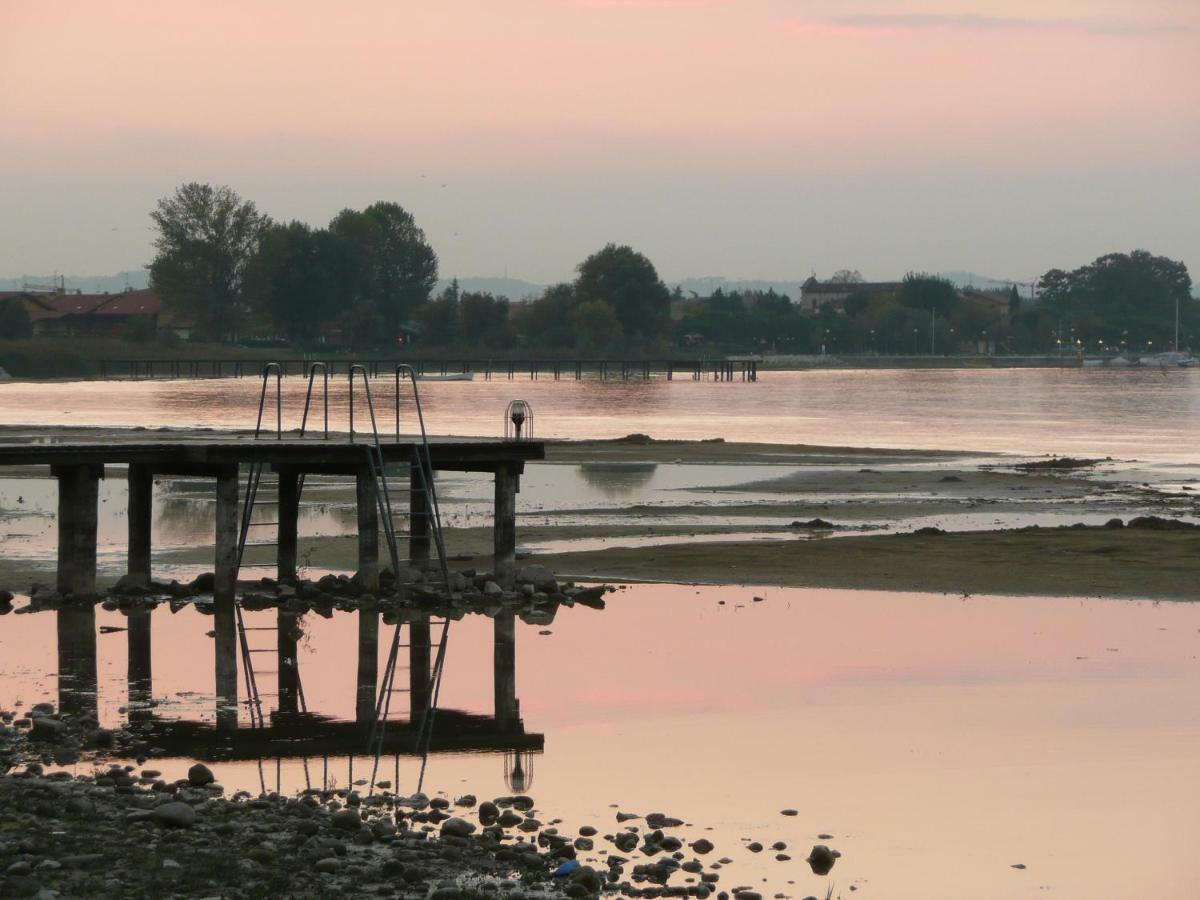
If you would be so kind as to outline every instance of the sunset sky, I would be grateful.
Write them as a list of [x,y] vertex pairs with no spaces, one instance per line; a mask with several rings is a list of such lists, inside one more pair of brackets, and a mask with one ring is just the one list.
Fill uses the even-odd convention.
[[0,275],[105,273],[145,265],[152,257],[148,210],[180,182],[195,180],[229,184],[274,217],[323,224],[338,210],[388,198],[411,209],[438,253],[444,277],[509,275],[543,283],[567,278],[579,260],[608,241],[632,244],[654,260],[662,276],[797,279],[849,266],[877,278],[912,270],[964,270],[1026,280],[1052,266],[1077,266],[1104,252],[1142,247],[1186,261],[1200,281],[1200,2],[1188,0],[357,0],[336,4],[306,0],[38,2],[0,2],[0,112],[6,131],[0,155]]

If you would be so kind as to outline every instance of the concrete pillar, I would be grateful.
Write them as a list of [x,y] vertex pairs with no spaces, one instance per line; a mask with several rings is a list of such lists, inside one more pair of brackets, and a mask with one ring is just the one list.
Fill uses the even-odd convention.
[[128,528],[127,561],[127,581],[132,584],[148,586],[151,576],[151,550],[153,475],[152,470],[146,465],[133,463],[129,465],[127,476],[128,495],[127,510]]
[[356,489],[358,529],[358,572],[360,584],[368,591],[377,592],[379,587],[379,531],[378,510],[375,481],[369,468],[365,466],[359,469],[356,476]]
[[[152,696],[152,670],[151,609],[138,607],[129,610],[126,614],[127,620],[127,680],[129,700],[133,703],[144,704],[149,702]],[[131,706],[130,718],[148,717],[149,710],[134,711]]]
[[280,609],[277,613],[277,675],[278,709],[280,713],[289,713],[294,714],[299,712],[299,692],[298,641],[299,631],[297,614]]
[[410,532],[408,553],[411,566],[422,569],[429,565],[431,556],[430,498],[425,486],[432,483],[433,473],[427,469],[422,479],[421,464],[414,460],[410,467],[409,511],[410,515]]
[[494,620],[495,637],[494,648],[494,713],[499,729],[516,729],[520,723],[518,702],[516,696],[515,665],[515,613],[500,613]]
[[281,583],[295,583],[298,563],[298,521],[300,492],[299,473],[292,469],[285,469],[278,472],[278,491],[277,580]]
[[60,712],[76,716],[90,715],[96,717],[98,710],[98,692],[95,605],[88,603],[81,605],[68,605],[57,610],[58,691]]
[[375,610],[363,610],[358,611],[358,656],[356,702],[356,720],[360,725],[369,724],[373,721],[378,687],[378,647],[380,614]]
[[238,682],[237,641],[235,610],[236,596],[238,524],[238,470],[236,466],[224,467],[217,478],[216,492],[214,581],[215,629],[215,660],[217,715],[218,727],[237,727]]
[[516,494],[518,490],[519,475],[508,466],[500,465],[495,474],[494,527],[494,572],[497,584],[506,589],[514,587],[516,559]]
[[58,481],[59,494],[58,511],[58,541],[57,588],[60,593],[86,595],[95,593],[98,492],[98,480],[104,476],[102,465],[85,465],[53,466],[52,470]]
[[410,624],[409,639],[410,718],[416,722],[430,704],[431,642],[431,631],[428,616]]

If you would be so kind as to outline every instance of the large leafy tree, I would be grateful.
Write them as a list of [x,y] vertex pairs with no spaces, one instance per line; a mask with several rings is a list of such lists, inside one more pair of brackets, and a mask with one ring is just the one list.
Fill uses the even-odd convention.
[[293,340],[312,341],[320,336],[339,311],[341,301],[336,280],[335,238],[326,230],[313,228],[301,222],[294,221],[285,225],[272,225],[264,231],[258,251],[247,265],[243,288],[249,301],[270,320],[278,331]]
[[271,220],[259,212],[252,201],[244,201],[232,188],[191,182],[180,186],[171,196],[160,199],[151,217],[158,233],[154,241],[156,255],[150,267],[150,283],[169,307],[195,315],[204,331],[217,338],[233,338],[247,311],[242,292],[244,274]]
[[898,299],[903,305],[911,308],[931,311],[941,316],[948,316],[959,306],[960,298],[953,284],[946,279],[926,274],[908,273],[901,283]]
[[394,341],[428,299],[437,279],[437,256],[411,214],[398,204],[391,202],[378,202],[361,211],[345,209],[335,217],[328,227],[338,240],[339,268],[345,297],[348,330],[357,342],[381,343],[380,338]]
[[601,250],[591,255],[579,265],[575,291],[579,302],[602,301],[611,306],[626,336],[657,340],[668,332],[670,316],[670,295],[649,259],[628,246],[619,246],[610,243]]

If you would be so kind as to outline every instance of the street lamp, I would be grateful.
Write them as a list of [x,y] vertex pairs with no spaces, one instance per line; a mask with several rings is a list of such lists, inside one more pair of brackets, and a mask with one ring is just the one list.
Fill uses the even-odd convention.
[[510,402],[506,408],[505,415],[505,437],[520,440],[524,429],[526,437],[532,437],[533,431],[533,413],[531,405],[526,401],[518,399]]

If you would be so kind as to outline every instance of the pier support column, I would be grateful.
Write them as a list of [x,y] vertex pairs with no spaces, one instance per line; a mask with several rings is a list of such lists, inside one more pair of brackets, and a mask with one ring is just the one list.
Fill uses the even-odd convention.
[[127,611],[127,683],[130,705],[130,720],[149,717],[149,708],[135,710],[134,704],[148,704],[152,696],[152,665],[151,610],[144,607],[137,607]]
[[277,675],[278,709],[280,713],[294,714],[299,712],[298,626],[298,618],[296,614],[279,609],[277,613]]
[[153,473],[149,467],[142,464],[132,463],[128,466],[127,481],[128,488],[127,517],[128,521],[127,578],[128,583],[144,587],[148,585],[151,578],[151,560],[152,542],[151,538],[152,516]]
[[76,716],[90,715],[96,717],[98,710],[97,648],[95,606],[89,603],[82,605],[68,605],[57,610],[58,687],[60,712]]
[[358,582],[366,591],[377,592],[379,588],[379,524],[375,482],[370,470],[364,466],[358,470],[356,477],[357,520],[358,534]]
[[431,505],[426,486],[432,483],[433,473],[427,469],[422,477],[422,464],[418,461],[414,461],[410,468],[409,508],[410,520],[410,531],[408,552],[411,566],[422,570],[429,566],[431,555],[431,524],[430,519]]
[[297,576],[298,556],[298,523],[300,492],[300,477],[298,471],[291,469],[283,469],[278,472],[278,495],[277,580],[281,583],[294,584]]
[[51,467],[58,481],[58,537],[57,590],[64,594],[88,595],[95,593],[98,495],[98,482],[103,476],[103,466],[87,464]]
[[519,725],[519,703],[516,696],[515,663],[515,614],[511,613],[498,614],[494,621],[495,636],[494,647],[494,713],[498,727],[502,729],[515,730]]
[[358,613],[358,659],[356,687],[356,722],[361,725],[368,725],[373,722],[378,684],[378,647],[380,614],[375,610],[360,609]]
[[409,643],[410,717],[415,723],[430,705],[431,642],[430,625],[428,617],[423,617],[418,621],[411,623],[409,631]]
[[223,467],[217,476],[216,493],[214,581],[215,672],[216,676],[217,722],[219,728],[236,728],[238,715],[238,674],[235,608],[236,596],[238,524],[238,466]]
[[519,489],[519,474],[508,465],[500,465],[495,472],[494,525],[494,574],[497,582],[502,588],[512,589],[515,578],[516,554],[516,495]]

